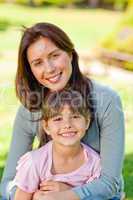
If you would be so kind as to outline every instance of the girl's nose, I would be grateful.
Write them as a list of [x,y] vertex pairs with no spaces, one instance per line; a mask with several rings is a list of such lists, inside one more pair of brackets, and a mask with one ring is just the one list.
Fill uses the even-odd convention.
[[64,128],[66,129],[70,129],[71,127],[71,123],[70,119],[66,119],[64,122]]

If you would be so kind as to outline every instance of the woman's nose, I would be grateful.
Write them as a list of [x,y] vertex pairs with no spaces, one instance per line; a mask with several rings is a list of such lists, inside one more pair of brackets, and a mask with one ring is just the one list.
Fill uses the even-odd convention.
[[53,73],[55,71],[55,67],[51,62],[47,61],[45,61],[44,64],[44,72],[50,74],[48,73]]

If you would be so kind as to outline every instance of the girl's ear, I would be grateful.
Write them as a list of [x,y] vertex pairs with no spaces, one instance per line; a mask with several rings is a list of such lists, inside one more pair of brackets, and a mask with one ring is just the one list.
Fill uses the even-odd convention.
[[90,123],[90,119],[89,117],[86,121],[86,131],[89,127]]
[[48,126],[48,122],[44,120],[42,120],[42,126],[44,130],[47,134],[48,135],[50,135]]

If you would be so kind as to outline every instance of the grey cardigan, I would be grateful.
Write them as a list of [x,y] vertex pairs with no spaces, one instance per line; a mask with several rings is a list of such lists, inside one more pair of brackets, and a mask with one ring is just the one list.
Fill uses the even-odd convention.
[[[122,190],[122,180],[121,176],[122,168],[124,153],[124,117],[123,113],[120,99],[117,93],[111,89],[107,87],[100,85],[93,81],[93,99],[95,103],[95,119],[83,139],[84,143],[90,146],[95,150],[100,153],[101,160],[102,170],[100,178],[93,181],[80,187],[73,188],[72,190],[79,196],[81,200],[102,199],[109,199],[115,196],[119,197]],[[13,129],[13,134],[11,144],[7,161],[2,180],[0,188],[2,196],[8,199],[13,192],[10,188],[11,182],[15,175],[17,162],[21,155],[32,149],[32,144],[35,136],[37,132],[38,122],[31,122],[31,114],[24,106],[20,106],[17,113]],[[34,113],[35,119],[40,113]]]

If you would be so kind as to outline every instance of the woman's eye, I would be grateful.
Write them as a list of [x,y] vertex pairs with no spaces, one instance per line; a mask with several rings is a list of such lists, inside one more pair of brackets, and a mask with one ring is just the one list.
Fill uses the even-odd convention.
[[34,66],[38,66],[42,64],[42,61],[37,61],[39,62],[35,62],[34,65]]
[[35,66],[35,67],[40,65],[44,62],[42,60],[38,60],[38,61],[33,62],[33,66]]

